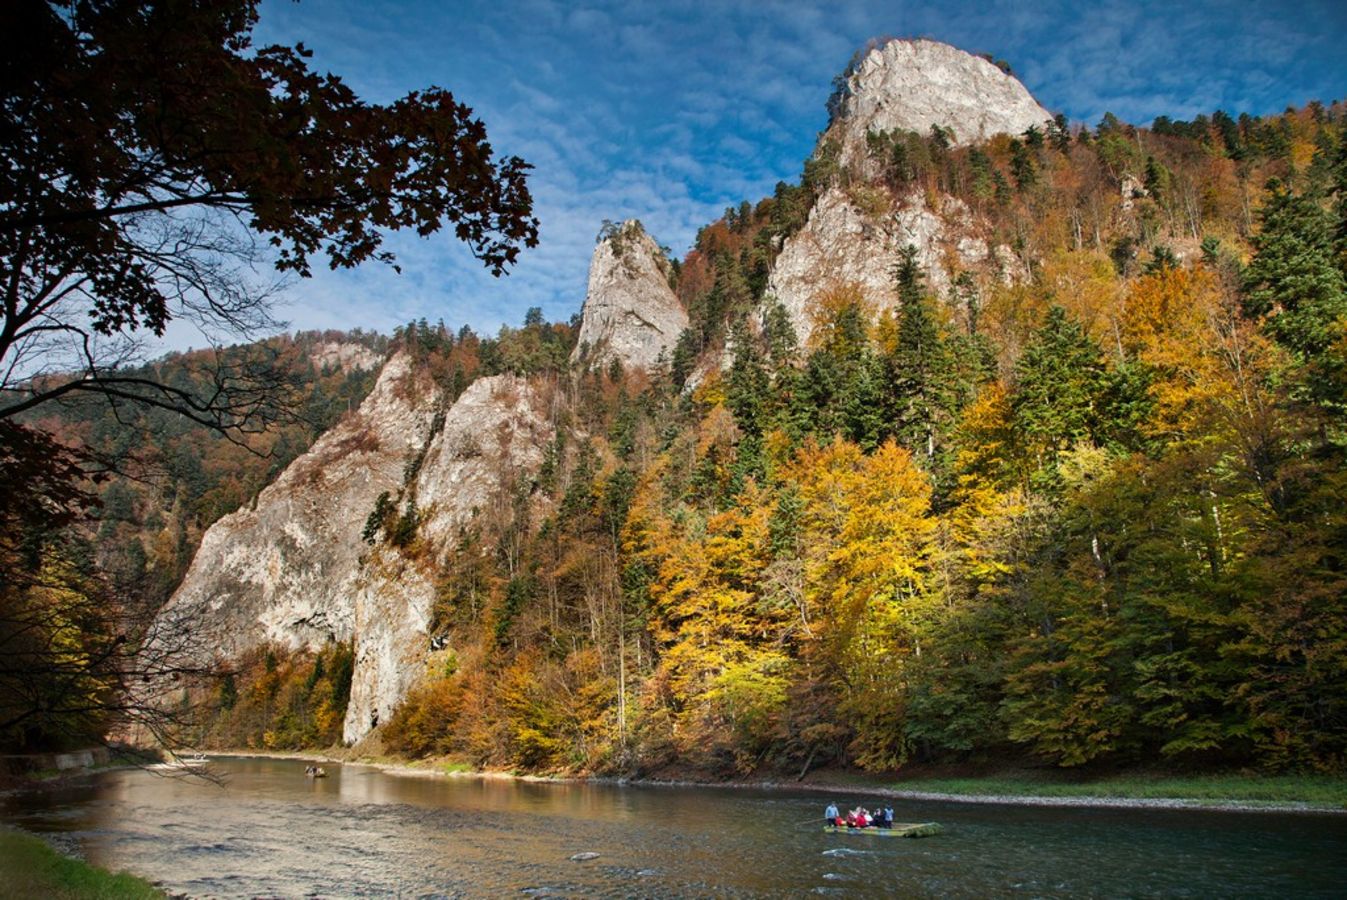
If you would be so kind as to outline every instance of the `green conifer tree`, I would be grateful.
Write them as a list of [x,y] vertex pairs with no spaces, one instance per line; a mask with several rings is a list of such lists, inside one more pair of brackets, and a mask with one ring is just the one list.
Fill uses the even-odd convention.
[[1031,482],[1047,487],[1055,483],[1058,457],[1075,444],[1092,439],[1098,427],[1100,400],[1106,388],[1107,376],[1100,350],[1078,323],[1071,319],[1063,308],[1054,304],[1043,324],[1033,337],[1016,367],[1016,389],[1012,399],[1012,414],[1015,431],[1028,457]]
[[1307,395],[1314,402],[1341,409],[1347,380],[1347,363],[1341,350],[1347,337],[1347,282],[1335,256],[1332,221],[1328,212],[1315,198],[1294,193],[1275,179],[1269,183],[1270,197],[1260,212],[1261,231],[1251,239],[1256,252],[1245,272],[1244,310],[1247,315],[1261,319],[1270,336],[1297,355],[1306,367],[1304,374]]

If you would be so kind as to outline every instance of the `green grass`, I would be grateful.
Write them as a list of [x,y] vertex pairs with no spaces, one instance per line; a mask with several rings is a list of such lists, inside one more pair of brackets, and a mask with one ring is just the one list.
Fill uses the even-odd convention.
[[914,778],[890,784],[896,790],[957,794],[1058,797],[1088,797],[1142,799],[1178,799],[1214,803],[1306,803],[1322,807],[1347,808],[1347,778],[1309,775],[1257,776],[1220,775],[1198,776],[1159,776],[1131,775],[1067,781],[1045,775],[1021,774],[1008,776],[949,778]]
[[165,894],[147,881],[125,873],[112,873],[61,855],[39,838],[16,831],[0,831],[0,897],[49,898],[53,900],[139,900],[143,898],[165,898]]

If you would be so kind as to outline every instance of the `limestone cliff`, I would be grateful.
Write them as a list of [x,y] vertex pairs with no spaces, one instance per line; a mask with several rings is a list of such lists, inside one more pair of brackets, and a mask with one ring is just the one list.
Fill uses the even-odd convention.
[[597,367],[616,359],[625,367],[651,370],[662,353],[668,358],[680,334],[688,326],[688,316],[669,284],[669,264],[663,251],[638,222],[631,220],[611,229],[596,246],[592,257],[577,346],[571,361]]
[[354,595],[363,545],[360,534],[364,518],[381,492],[398,490],[406,461],[427,439],[434,407],[422,399],[430,388],[429,379],[414,373],[408,356],[396,355],[385,366],[375,387],[356,412],[329,430],[257,497],[256,502],[218,520],[206,533],[184,580],[161,615],[167,619],[190,621],[192,633],[213,635],[210,648],[226,658],[267,641],[292,647],[318,647],[328,640],[350,641],[354,632]]
[[778,299],[786,309],[802,343],[807,341],[813,329],[812,311],[818,295],[832,287],[854,283],[877,309],[891,309],[897,302],[893,275],[902,248],[914,245],[928,284],[939,296],[950,293],[950,269],[988,273],[999,278],[1014,277],[1020,265],[1005,248],[991,246],[968,207],[956,198],[938,196],[934,209],[920,191],[899,199],[891,209],[877,216],[861,210],[845,190],[835,187],[828,189],[815,204],[803,229],[785,242],[769,278],[766,295]]
[[[435,564],[477,514],[509,507],[516,487],[535,476],[552,433],[536,388],[523,379],[502,375],[475,380],[447,411],[437,385],[404,354],[395,355],[385,366],[374,389],[357,411],[325,434],[259,495],[255,504],[224,517],[208,530],[184,581],[160,615],[161,633],[188,632],[196,638],[196,653],[227,659],[267,643],[315,649],[330,640],[354,642],[356,660],[345,731],[348,740],[360,739],[380,716],[388,716],[419,672],[430,650],[426,627],[433,602]],[[404,551],[382,542],[372,546],[361,537],[368,517],[385,491],[400,507],[413,498],[420,515],[415,546]]]
[[1052,118],[1019,81],[987,60],[944,43],[919,39],[915,40],[891,40],[870,50],[853,66],[843,88],[838,116],[826,133],[842,142],[844,161],[865,152],[867,132],[900,129],[927,135],[934,124],[953,132],[953,145],[976,143],[999,133],[1020,134],[1032,125],[1041,127]]
[[480,515],[499,518],[499,512],[509,509],[517,488],[528,485],[538,470],[553,433],[539,391],[528,381],[507,374],[476,380],[447,412],[442,429],[430,440],[416,478],[407,488],[416,498],[422,516],[418,530],[419,552],[408,555],[384,544],[372,553],[354,593],[355,669],[344,731],[346,741],[360,740],[378,721],[385,721],[421,672],[431,648],[428,628],[436,592],[435,575],[442,556],[456,545],[462,529]]

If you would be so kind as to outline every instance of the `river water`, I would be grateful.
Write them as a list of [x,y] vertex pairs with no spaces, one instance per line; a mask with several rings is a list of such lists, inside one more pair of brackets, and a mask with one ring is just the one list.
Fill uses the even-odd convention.
[[[222,786],[134,771],[104,773],[49,791],[24,792],[0,799],[3,818],[34,831],[63,832],[96,864],[135,872],[189,897],[564,897],[1011,896],[1340,897],[1347,893],[1347,816],[1037,808],[892,801],[897,821],[939,821],[946,830],[940,835],[917,840],[822,833],[821,816],[828,795],[779,791],[593,784],[548,784],[468,777],[432,778],[397,775],[358,765],[327,765],[327,779],[307,779],[302,761],[228,758],[212,764],[225,778]],[[842,805],[877,802],[838,793]]]

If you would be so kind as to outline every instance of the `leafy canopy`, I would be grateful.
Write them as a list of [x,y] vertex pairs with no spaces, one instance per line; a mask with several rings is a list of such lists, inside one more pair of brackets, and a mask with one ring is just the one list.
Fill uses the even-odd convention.
[[[272,247],[277,269],[307,276],[312,255],[322,253],[334,269],[394,257],[381,247],[386,232],[409,228],[425,238],[446,225],[497,276],[538,240],[526,178],[527,164],[515,156],[496,161],[483,124],[445,89],[431,87],[384,106],[362,102],[336,75],[312,72],[304,46],[252,48],[249,34],[257,19],[257,0],[17,0],[0,11],[4,92],[0,110],[0,281],[3,299],[0,326],[0,389],[19,392],[22,402],[0,402],[1,419],[72,390],[113,390],[154,397],[155,387],[108,381],[106,348],[141,328],[159,335],[175,315],[241,333],[270,323],[265,293],[249,288],[242,277],[253,260],[252,238],[260,236]],[[84,370],[82,377],[34,387],[30,375],[63,349],[62,372]]]

